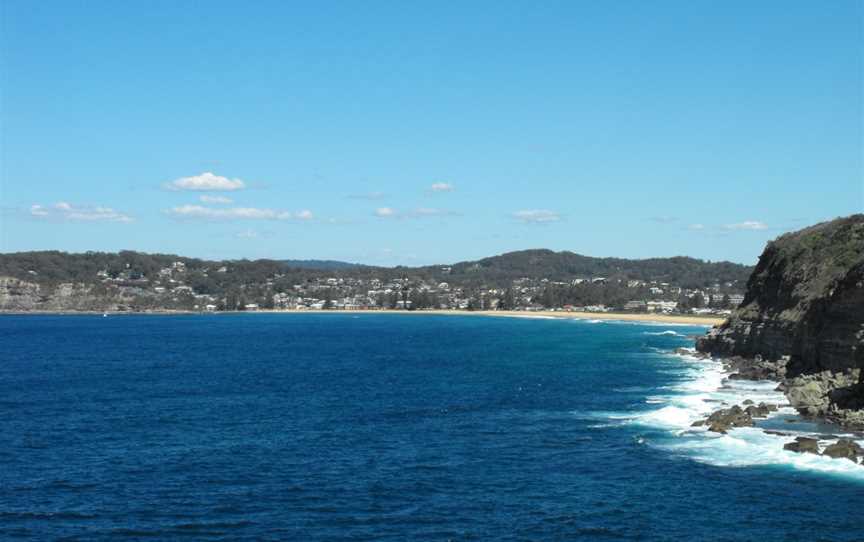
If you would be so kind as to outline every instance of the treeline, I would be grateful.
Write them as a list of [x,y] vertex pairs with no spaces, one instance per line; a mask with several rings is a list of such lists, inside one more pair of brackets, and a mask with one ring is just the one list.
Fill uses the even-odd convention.
[[739,282],[743,285],[752,271],[753,267],[729,262],[712,262],[686,257],[640,259],[600,258],[589,257],[565,251],[557,252],[542,249],[513,252],[472,262],[461,262],[452,266],[449,275],[452,279],[472,283],[483,282],[502,286],[522,277],[538,279],[543,278],[558,281],[570,281],[577,278],[598,277],[664,282],[685,288],[705,288],[718,283]]
[[[664,282],[684,288],[703,288],[719,284],[734,283],[736,291],[742,291],[752,267],[726,262],[709,262],[685,257],[632,260],[613,258],[592,258],[568,252],[554,252],[546,250],[530,250],[510,253],[473,262],[463,262],[448,266],[402,267],[340,266],[328,261],[320,264],[327,269],[316,268],[313,263],[300,267],[276,260],[253,260],[210,261],[173,255],[124,251],[117,253],[92,252],[73,254],[56,251],[29,252],[0,254],[0,276],[9,276],[50,286],[60,283],[98,283],[102,279],[96,274],[104,270],[111,279],[131,282],[158,279],[160,270],[170,267],[174,262],[182,262],[186,269],[184,280],[196,293],[250,298],[258,298],[266,292],[289,292],[294,285],[330,277],[388,281],[407,278],[414,283],[438,284],[445,281],[452,287],[470,291],[485,288],[509,289],[517,278],[545,279],[570,283],[579,278],[606,277],[607,284],[585,283],[566,288],[548,287],[543,295],[549,306],[599,304],[615,306],[624,299],[627,280]],[[416,304],[424,304],[426,300],[418,299]]]

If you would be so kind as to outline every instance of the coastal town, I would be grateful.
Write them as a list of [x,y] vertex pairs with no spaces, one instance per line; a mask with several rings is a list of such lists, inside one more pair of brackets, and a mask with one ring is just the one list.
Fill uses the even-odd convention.
[[133,252],[77,254],[47,251],[0,255],[0,311],[200,312],[369,310],[546,311],[605,313],[609,312],[725,316],[743,301],[749,267],[727,262],[707,262],[686,257],[637,260],[586,257],[574,253],[533,250],[507,253],[480,260],[421,267],[377,267],[339,262],[260,260],[234,260],[212,261],[177,256]]
[[[300,310],[492,310],[655,313],[670,314],[727,315],[744,300],[738,284],[729,282],[704,288],[687,288],[664,282],[591,276],[564,282],[546,278],[534,279],[525,277],[512,280],[507,287],[484,286],[468,288],[443,281],[430,281],[407,277],[393,278],[360,278],[336,276],[309,278],[302,282],[292,282],[288,273],[275,273],[260,283],[239,285],[235,291],[223,296],[206,293],[195,287],[193,274],[227,274],[230,266],[190,271],[184,262],[176,261],[163,268],[153,278],[128,270],[112,274],[102,269],[96,274],[103,285],[117,291],[122,297],[137,301],[139,306],[169,306],[207,312],[275,310],[295,311]],[[567,294],[578,290],[585,294],[581,299],[602,297],[602,292],[614,289],[620,302],[612,304],[599,302],[578,304],[570,301]],[[126,306],[117,306],[118,310],[137,310],[134,302]],[[450,267],[440,267],[441,274],[450,273]]]

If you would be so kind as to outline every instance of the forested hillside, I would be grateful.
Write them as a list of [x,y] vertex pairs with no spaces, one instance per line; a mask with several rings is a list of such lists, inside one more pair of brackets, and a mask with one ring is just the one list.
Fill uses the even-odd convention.
[[0,310],[125,310],[194,309],[211,306],[230,311],[250,305],[264,308],[297,307],[478,308],[561,307],[567,305],[603,305],[620,308],[632,300],[673,302],[693,309],[708,305],[709,296],[715,308],[727,308],[727,296],[742,292],[751,268],[727,262],[713,263],[684,257],[637,260],[588,257],[569,252],[530,249],[470,262],[420,267],[374,267],[330,261],[298,260],[253,260],[210,261],[173,255],[124,251],[117,253],[90,252],[74,254],[52,251],[0,254]]

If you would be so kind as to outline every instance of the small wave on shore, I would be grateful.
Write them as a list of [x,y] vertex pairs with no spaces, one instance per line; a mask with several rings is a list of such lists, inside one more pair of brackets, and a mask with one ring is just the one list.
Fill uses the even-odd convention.
[[[648,396],[645,401],[654,408],[630,417],[625,423],[652,428],[665,433],[661,438],[651,439],[652,445],[678,455],[716,466],[729,467],[776,466],[806,471],[836,474],[864,481],[864,465],[858,465],[846,459],[837,459],[811,454],[784,450],[783,446],[800,436],[828,438],[824,433],[830,430],[832,439],[836,440],[837,436],[855,439],[854,435],[845,434],[839,427],[819,425],[801,418],[772,381],[729,380],[720,361],[675,354],[683,362],[679,375],[685,377],[679,383],[660,390],[661,394]],[[706,419],[713,411],[735,405],[743,405],[745,401],[778,405],[778,410],[769,414],[767,418],[757,419],[755,427],[733,428],[726,434],[710,432],[704,427],[692,427],[693,422]],[[820,443],[821,449],[830,442],[823,439]]]
[[652,332],[644,332],[645,335],[658,336],[674,336],[685,337],[685,336],[673,330],[664,330],[666,331]]

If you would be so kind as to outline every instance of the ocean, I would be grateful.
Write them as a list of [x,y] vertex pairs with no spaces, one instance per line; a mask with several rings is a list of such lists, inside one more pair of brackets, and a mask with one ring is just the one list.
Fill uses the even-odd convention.
[[252,314],[214,315],[0,316],[0,537],[4,540],[679,540],[730,541],[864,540],[864,465],[781,450],[794,434],[840,429],[802,422],[790,408],[781,409],[759,425],[789,435],[774,435],[746,427],[718,436],[689,425],[722,405],[745,400],[784,402],[772,383],[724,382],[720,364],[673,353],[706,328],[627,322],[436,315],[358,314]]

